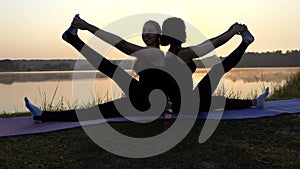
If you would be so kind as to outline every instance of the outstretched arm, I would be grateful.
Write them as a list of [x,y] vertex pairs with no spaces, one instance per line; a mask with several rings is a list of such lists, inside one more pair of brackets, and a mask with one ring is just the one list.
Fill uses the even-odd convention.
[[221,46],[230,40],[234,35],[244,31],[248,28],[244,25],[240,25],[242,24],[235,23],[225,32],[218,36],[205,41],[195,46],[192,46],[188,48],[183,49],[177,54],[185,61],[189,61],[193,59],[193,58],[197,58],[203,56],[217,48]]
[[72,26],[74,27],[83,30],[87,30],[95,35],[105,42],[115,47],[124,53],[128,55],[131,55],[136,52],[143,49],[144,47],[139,46],[126,41],[120,37],[111,33],[105,31],[96,27],[96,26],[90,24],[84,20],[78,17],[76,17],[73,19]]

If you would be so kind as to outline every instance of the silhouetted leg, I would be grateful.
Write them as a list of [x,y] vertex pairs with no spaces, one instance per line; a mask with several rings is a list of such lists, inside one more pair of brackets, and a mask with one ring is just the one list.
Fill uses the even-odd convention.
[[[92,65],[96,68],[101,72],[110,78],[113,78],[113,76],[116,70],[119,68],[118,65],[116,65],[112,63],[100,54],[99,54],[82,41],[79,37],[71,34],[72,33],[66,32],[64,33],[68,36],[67,37],[66,41],[70,44],[85,57],[89,62]],[[124,71],[124,75],[128,78],[132,79],[133,78]]]
[[96,68],[101,72],[116,82],[118,86],[122,89],[126,96],[129,96],[129,98],[135,108],[141,111],[143,111],[147,110],[150,106],[147,102],[148,97],[143,94],[144,89],[142,85],[140,85],[138,81],[131,76],[124,70],[120,67],[119,66],[112,63],[104,57],[95,51],[82,41],[79,37],[68,32],[66,32],[66,41],[79,51],[87,60],[92,66]]
[[248,43],[247,45],[247,43],[243,41],[234,51],[221,62],[224,69],[225,74],[226,73],[236,66],[239,62],[244,54],[246,50],[249,45]]
[[230,110],[241,109],[248,108],[252,106],[254,106],[253,103],[253,101],[251,100],[234,99],[233,99],[226,99],[225,110]]
[[[100,117],[100,112],[101,112],[104,118],[124,117],[119,113],[119,112],[115,106],[116,101],[117,102],[121,102],[126,99],[129,99],[124,97],[116,100],[105,103],[90,107],[91,108],[80,109],[74,110],[76,109],[71,110],[61,111],[55,111],[51,112],[47,111],[44,111],[41,116],[34,116],[34,120],[47,121],[56,121],[75,122],[80,120],[82,121],[91,120],[102,119],[101,115]],[[79,115],[79,119],[78,118]]]
[[238,64],[242,57],[245,51],[249,45],[247,43],[243,42],[235,49],[235,50],[220,63],[213,66],[210,70],[199,83],[197,87],[198,87],[200,98],[200,103],[199,112],[209,111],[209,110],[211,103],[211,97],[213,92],[217,87],[223,75],[229,71]]
[[226,110],[232,110],[239,109],[248,108],[254,105],[252,100],[236,99],[230,99],[226,98],[223,96],[212,96],[212,101],[213,101],[211,106],[212,110],[215,109],[221,109],[219,108]]

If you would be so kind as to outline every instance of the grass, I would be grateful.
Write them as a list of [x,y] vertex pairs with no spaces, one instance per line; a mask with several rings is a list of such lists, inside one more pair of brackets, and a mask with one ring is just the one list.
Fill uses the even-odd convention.
[[[76,168],[87,168],[91,169],[96,168],[196,168],[226,168],[230,169],[241,168],[271,168],[300,168],[300,114],[295,114],[291,115],[283,115],[269,118],[255,119],[221,121],[217,129],[209,140],[200,145],[197,141],[204,122],[203,120],[197,122],[186,138],[175,147],[167,152],[157,156],[143,159],[135,159],[120,157],[110,153],[97,146],[85,133],[82,128],[77,128],[55,132],[32,135],[0,138],[0,168],[49,168],[53,169]],[[123,133],[140,137],[155,135],[165,130],[174,121],[156,121],[156,122],[138,127],[133,123],[110,123],[114,128]],[[300,98],[299,84],[300,78],[299,73],[290,79],[286,85],[275,90],[274,94],[269,97],[272,99],[287,99],[296,97]],[[5,116],[13,116],[14,114],[8,114]],[[17,115],[28,115],[21,113]]]
[[300,98],[300,72],[297,73],[289,78],[287,81],[286,85],[285,85],[281,87],[275,87],[274,92],[269,98],[271,100],[283,99],[296,98]]
[[15,117],[26,116],[30,116],[31,115],[30,112],[16,112],[12,113],[4,113],[0,114],[0,118],[10,118]]
[[[254,120],[222,121],[215,132],[209,140],[202,144],[197,143],[199,132],[203,125],[204,121],[197,121],[195,126],[188,136],[184,140],[171,150],[163,154],[154,157],[143,159],[132,159],[116,156],[104,150],[91,141],[81,128],[67,130],[56,132],[35,135],[0,138],[0,145],[2,149],[0,152],[0,168],[49,168],[53,169],[57,168],[61,169],[66,168],[87,168],[91,169],[96,168],[228,168],[232,169],[237,168],[300,168],[300,114],[294,114]],[[125,123],[112,123],[113,127],[126,133],[142,136],[155,134],[159,131],[163,131],[172,121],[158,121],[151,125],[137,128],[135,124]]]
[[[93,106],[99,104],[107,102],[111,100],[111,99],[109,96],[108,91],[102,96],[98,93],[97,92],[95,96],[91,91],[91,100],[89,101],[79,103],[77,100],[73,102],[64,98],[63,96],[60,98],[58,99],[54,99],[57,97],[57,93],[59,86],[59,82],[58,82],[54,90],[52,95],[49,97],[46,93],[46,92],[41,91],[39,87],[38,89],[39,97],[41,100],[41,105],[39,106],[42,110],[49,111],[58,111],[74,109],[81,109]],[[56,102],[53,100],[57,100]],[[19,113],[17,112],[16,112],[17,114]],[[0,116],[1,118],[1,113]]]

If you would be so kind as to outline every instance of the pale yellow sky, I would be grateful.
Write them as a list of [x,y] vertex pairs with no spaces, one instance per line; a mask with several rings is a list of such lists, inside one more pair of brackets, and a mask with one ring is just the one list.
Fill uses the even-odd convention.
[[[107,1],[91,0],[76,0],[72,1],[68,0],[9,0],[1,1],[0,10],[1,31],[0,34],[1,39],[0,44],[0,59],[65,59],[76,59],[79,55],[71,46],[62,41],[61,35],[70,24],[72,17],[79,12],[83,18],[97,26],[102,28],[124,17],[139,14],[149,13],[164,14],[168,14],[182,18],[194,26],[207,37],[212,37],[218,35],[228,29],[230,25],[235,22],[239,22],[247,24],[251,32],[255,35],[256,40],[247,51],[262,52],[267,51],[300,49],[300,13],[297,8],[300,4],[299,0],[253,0],[249,1],[231,0],[217,0],[213,1],[203,0],[184,1],[178,0],[168,1],[154,0],[150,1],[138,0],[111,0]],[[228,54],[238,43],[240,39],[236,37],[229,43],[217,50],[216,54],[223,55]],[[80,32],[80,36],[87,42],[91,36],[86,32]],[[192,35],[188,34],[188,42],[195,41],[195,37],[191,37]],[[130,26],[128,23],[118,29],[122,29]]]

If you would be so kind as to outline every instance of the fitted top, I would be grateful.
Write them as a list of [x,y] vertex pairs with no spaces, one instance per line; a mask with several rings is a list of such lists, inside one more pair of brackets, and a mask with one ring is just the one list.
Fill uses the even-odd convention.
[[165,66],[165,56],[163,52],[159,49],[155,48],[146,48],[148,49],[144,49],[135,53],[135,55],[138,55],[137,59],[133,67],[133,69],[140,77],[143,73],[142,74],[143,70],[148,69],[154,68],[154,69],[158,68],[159,69],[163,69]]
[[[193,60],[192,60],[188,62],[184,62],[189,68],[193,74],[195,72],[197,67],[195,63],[194,64]],[[175,57],[180,58],[178,55],[178,53],[180,49],[179,47],[174,53],[168,52],[167,55],[168,60],[169,59],[173,59]]]

